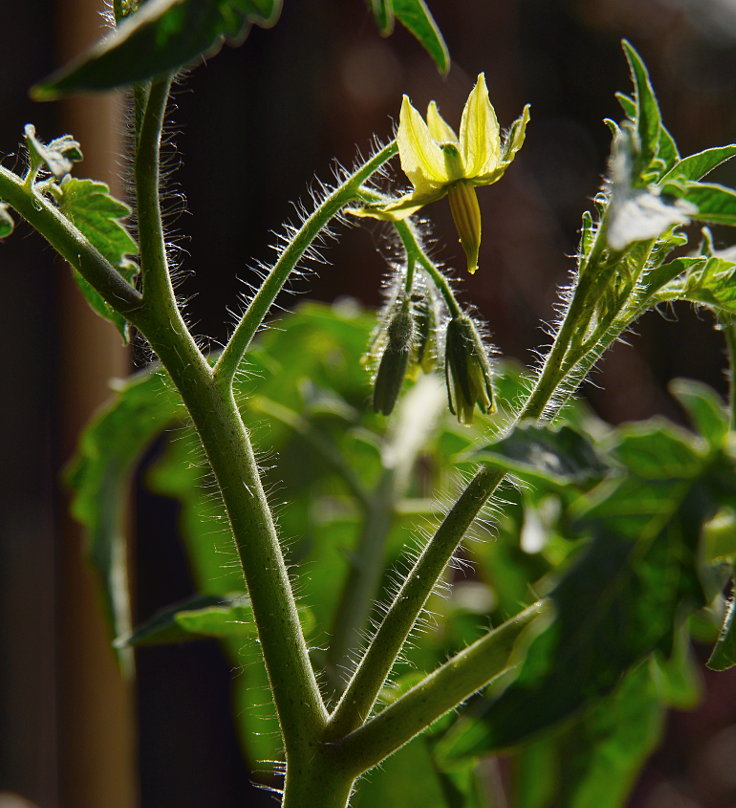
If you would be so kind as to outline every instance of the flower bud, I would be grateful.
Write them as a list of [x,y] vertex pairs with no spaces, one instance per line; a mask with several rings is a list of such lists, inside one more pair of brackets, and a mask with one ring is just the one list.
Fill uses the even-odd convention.
[[430,373],[434,368],[436,364],[437,349],[436,340],[438,315],[436,302],[427,288],[420,294],[413,295],[412,300],[414,304],[414,319],[416,334],[413,353],[411,358],[412,364],[415,368],[420,369],[425,373]]
[[473,411],[476,404],[482,413],[489,413],[495,410],[493,395],[491,367],[479,335],[471,319],[466,316],[456,316],[449,322],[446,334],[445,363],[445,376],[450,410],[456,415],[460,424],[472,424]]
[[391,317],[387,329],[387,341],[379,365],[374,384],[373,401],[373,407],[374,411],[387,415],[391,413],[394,407],[404,379],[411,350],[414,330],[413,320],[407,302],[401,305]]

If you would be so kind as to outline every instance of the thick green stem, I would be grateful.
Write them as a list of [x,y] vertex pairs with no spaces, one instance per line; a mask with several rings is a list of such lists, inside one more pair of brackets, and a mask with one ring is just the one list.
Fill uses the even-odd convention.
[[366,723],[345,737],[340,743],[342,754],[362,771],[368,770],[406,743],[475,692],[509,669],[509,663],[515,642],[530,623],[551,608],[550,602],[539,601],[461,651]]
[[142,296],[90,243],[68,219],[49,201],[24,185],[23,180],[0,165],[0,200],[6,202],[36,230],[40,233],[55,250],[94,287],[115,310],[126,318],[133,320],[142,307]]
[[324,726],[326,715],[301,629],[288,574],[249,438],[232,395],[225,393],[213,383],[209,367],[186,356],[185,343],[164,331],[161,340],[146,335],[177,386],[192,418],[221,491],[228,515],[251,602],[287,753],[295,750],[301,754],[314,745]]
[[323,746],[311,756],[290,761],[287,771],[281,808],[347,808],[356,775],[352,770],[347,770],[343,764],[344,756],[340,754],[339,748]]
[[368,718],[379,691],[416,620],[446,565],[462,540],[467,530],[489,497],[503,478],[503,473],[483,466],[461,495],[417,560],[372,639],[368,648],[329,721],[328,734],[329,738],[337,738],[357,728]]
[[214,372],[218,382],[226,387],[230,386],[239,365],[253,338],[287,279],[305,253],[332,219],[346,205],[358,198],[361,184],[366,181],[386,162],[398,153],[396,143],[392,141],[332,192],[310,216],[291,240],[255,295],[216,364]]
[[288,574],[249,438],[230,389],[226,391],[217,386],[211,370],[188,331],[178,309],[168,271],[159,200],[159,155],[161,131],[168,93],[168,79],[152,83],[140,131],[135,162],[135,171],[145,308],[137,322],[179,390],[193,420],[222,494],[248,589],[287,754],[306,755],[324,728],[326,715],[301,629]]

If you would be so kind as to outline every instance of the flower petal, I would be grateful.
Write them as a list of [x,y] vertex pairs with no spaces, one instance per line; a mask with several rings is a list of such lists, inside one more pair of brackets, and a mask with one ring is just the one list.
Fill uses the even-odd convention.
[[514,159],[515,155],[520,149],[524,143],[527,125],[530,119],[530,106],[527,104],[524,108],[522,114],[512,125],[505,139],[502,150],[502,161],[508,164]]
[[484,74],[481,73],[467,100],[462,114],[459,139],[460,149],[466,168],[468,179],[493,171],[501,157],[500,131],[496,115],[490,102]]
[[406,95],[404,95],[400,114],[397,140],[402,169],[417,191],[422,192],[448,181],[444,158],[441,149],[431,136],[429,129],[418,111],[414,108]]
[[437,141],[458,143],[458,138],[454,131],[440,115],[439,110],[435,101],[431,101],[427,110],[427,123],[431,136]]

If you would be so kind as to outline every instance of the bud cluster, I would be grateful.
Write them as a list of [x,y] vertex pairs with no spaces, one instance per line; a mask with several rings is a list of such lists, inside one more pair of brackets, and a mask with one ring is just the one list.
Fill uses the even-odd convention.
[[393,411],[405,378],[415,378],[419,371],[430,374],[436,366],[444,345],[444,369],[449,408],[461,424],[471,424],[476,406],[483,415],[495,411],[491,367],[487,352],[473,318],[459,311],[450,317],[443,315],[434,289],[420,281],[415,281],[412,293],[408,295],[405,289],[395,295],[384,311],[374,336],[373,347],[377,361],[372,403],[374,411],[387,416]]

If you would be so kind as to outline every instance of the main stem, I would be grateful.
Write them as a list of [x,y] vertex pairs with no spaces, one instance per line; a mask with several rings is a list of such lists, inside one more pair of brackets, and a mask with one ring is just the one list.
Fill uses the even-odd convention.
[[230,390],[218,387],[208,364],[189,333],[179,311],[169,277],[159,202],[159,157],[161,132],[168,94],[168,79],[152,83],[137,143],[135,170],[143,283],[144,308],[136,322],[176,384],[192,418],[220,488],[224,500],[248,591],[288,756],[306,757],[324,727],[326,715],[299,622],[288,574],[247,431]]

